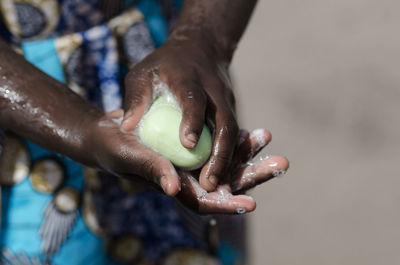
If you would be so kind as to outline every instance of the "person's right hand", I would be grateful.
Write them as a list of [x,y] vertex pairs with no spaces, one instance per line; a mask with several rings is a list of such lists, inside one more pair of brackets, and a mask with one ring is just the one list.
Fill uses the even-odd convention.
[[182,119],[179,132],[181,144],[186,148],[191,149],[195,148],[201,135],[204,124],[208,122],[214,134],[211,156],[203,167],[199,177],[199,181],[202,187],[208,191],[214,191],[220,181],[229,170],[239,131],[235,113],[235,102],[228,70],[229,63],[221,59],[221,55],[214,45],[214,40],[203,36],[189,39],[183,42],[177,40],[172,36],[160,47],[140,62],[134,66],[125,78],[125,94],[124,103],[125,115],[121,126],[127,131],[133,131],[141,118],[151,105],[154,95],[154,85],[158,82],[164,83],[168,88],[170,93],[175,96],[182,109]]

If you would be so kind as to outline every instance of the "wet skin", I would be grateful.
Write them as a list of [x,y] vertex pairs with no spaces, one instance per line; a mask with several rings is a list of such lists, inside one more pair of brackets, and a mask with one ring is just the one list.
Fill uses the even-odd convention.
[[109,114],[105,114],[74,93],[66,86],[53,79],[25,61],[23,57],[14,53],[6,44],[0,42],[0,128],[8,129],[53,151],[66,155],[83,164],[112,172],[132,180],[159,185],[167,195],[174,195],[187,206],[201,213],[219,212],[224,213],[235,213],[240,209],[251,212],[255,207],[255,201],[244,195],[230,196],[231,192],[244,191],[273,177],[273,170],[286,170],[288,166],[287,160],[283,157],[273,157],[256,165],[246,165],[247,161],[253,157],[258,151],[270,141],[271,135],[266,131],[257,137],[242,132],[239,137],[238,144],[232,164],[237,166],[229,169],[230,174],[226,174],[226,178],[222,179],[216,190],[212,192],[206,192],[195,179],[195,173],[177,172],[170,162],[156,153],[143,146],[136,135],[122,129],[113,119],[122,117],[123,111],[117,111]]
[[186,0],[178,18],[165,44],[132,69],[126,79],[126,95],[124,104],[125,116],[122,126],[126,131],[133,130],[144,112],[148,109],[152,99],[152,82],[154,73],[160,77],[161,81],[167,84],[182,106],[183,112],[183,118],[180,129],[181,144],[187,148],[195,148],[205,120],[215,126],[215,134],[212,154],[200,174],[200,184],[206,191],[214,191],[220,181],[228,172],[238,136],[239,129],[234,110],[235,106],[228,70],[235,48],[246,26],[257,1],[253,0]]
[[[241,130],[239,139],[237,140],[236,147],[232,160],[232,165],[218,185],[214,191],[208,192],[200,186],[198,179],[199,177],[199,171],[189,172],[177,169],[173,172],[174,169],[169,161],[162,157],[153,153],[147,149],[140,145],[140,141],[135,134],[122,130],[114,120],[123,116],[123,110],[119,110],[114,112],[107,114],[98,125],[99,127],[108,128],[108,130],[93,130],[102,133],[111,133],[112,138],[119,134],[125,135],[126,139],[130,146],[136,145],[139,148],[143,148],[142,152],[146,152],[155,162],[148,161],[145,166],[153,167],[148,171],[153,172],[145,178],[140,177],[129,172],[134,172],[135,169],[129,161],[116,160],[117,165],[109,165],[109,168],[118,168],[119,172],[111,172],[139,183],[145,184],[158,188],[154,183],[161,183],[165,193],[178,186],[179,191],[176,197],[186,206],[200,213],[218,213],[233,214],[249,212],[253,211],[256,206],[254,199],[242,193],[260,184],[273,178],[286,171],[289,166],[288,160],[282,156],[272,156],[265,159],[260,159],[253,163],[249,163],[271,140],[271,133],[263,129],[258,129],[250,133],[245,130]],[[164,182],[162,177],[153,179],[151,178],[162,173],[157,172],[163,168],[159,165],[162,165],[170,171]],[[107,156],[106,159],[102,164],[107,164]],[[106,136],[99,138],[108,138]]]
[[[254,5],[254,1],[243,0],[227,1],[191,1],[187,0],[175,28],[166,43],[134,68],[126,78],[127,92],[124,107],[126,111],[122,128],[112,120],[125,114],[123,111],[105,114],[74,93],[66,86],[53,79],[31,65],[21,56],[14,53],[8,45],[0,41],[0,127],[14,132],[52,151],[63,154],[82,164],[113,172],[135,181],[156,184],[168,195],[175,196],[187,206],[199,212],[206,213],[216,212],[227,213],[249,212],[255,209],[255,202],[249,196],[231,194],[242,192],[273,177],[274,171],[287,169],[288,163],[285,157],[273,157],[253,165],[246,164],[270,139],[270,133],[264,132],[264,141],[245,132],[240,133],[234,113],[234,101],[227,72],[235,44],[243,31]],[[196,136],[206,119],[214,126],[215,136],[212,157],[199,173],[177,171],[168,160],[144,147],[138,138],[131,132],[148,107],[152,94],[150,74],[158,73],[161,80],[167,83],[182,105],[184,116],[181,126],[181,140],[183,145],[190,148],[196,145]],[[210,181],[212,175],[217,177],[217,182]],[[215,16],[221,11],[225,16]],[[206,17],[208,23],[202,23]]]

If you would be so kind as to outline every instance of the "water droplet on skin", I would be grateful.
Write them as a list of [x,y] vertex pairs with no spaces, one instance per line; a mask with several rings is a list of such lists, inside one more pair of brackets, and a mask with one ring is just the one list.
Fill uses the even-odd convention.
[[204,199],[206,197],[207,193],[205,190],[203,191],[201,191],[201,192],[198,196],[199,199]]
[[246,210],[243,208],[237,208],[236,211],[237,214],[242,214],[246,213]]
[[251,169],[250,169],[246,172],[245,173],[242,178],[248,182],[250,183],[250,181],[254,181],[254,178],[257,174],[253,166]]
[[272,155],[266,155],[264,156],[260,156],[259,160],[262,161],[268,160],[271,156]]
[[281,177],[286,174],[286,171],[284,170],[274,170],[272,174],[274,178],[275,177],[276,178]]
[[274,161],[272,162],[267,166],[272,167],[276,167],[278,164],[279,163]]
[[255,163],[250,161],[246,163],[246,166],[250,167],[255,166]]

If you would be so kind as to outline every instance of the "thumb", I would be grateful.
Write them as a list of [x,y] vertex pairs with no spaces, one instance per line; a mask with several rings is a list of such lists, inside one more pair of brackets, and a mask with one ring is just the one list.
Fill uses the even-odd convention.
[[133,70],[125,77],[125,91],[124,108],[125,114],[121,126],[122,129],[126,131],[131,131],[135,128],[150,105],[152,100],[152,73],[138,73]]
[[141,150],[136,150],[140,153],[140,157],[138,162],[139,168],[136,169],[140,175],[144,177],[148,180],[157,183],[164,191],[167,195],[171,196],[175,196],[181,189],[181,184],[179,175],[170,161],[158,154],[142,146]]

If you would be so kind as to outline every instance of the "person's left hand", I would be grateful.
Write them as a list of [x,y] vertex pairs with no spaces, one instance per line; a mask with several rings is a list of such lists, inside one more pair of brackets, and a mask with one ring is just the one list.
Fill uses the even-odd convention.
[[[256,206],[254,199],[242,193],[285,172],[289,166],[288,160],[282,156],[271,156],[254,162],[250,162],[271,140],[271,135],[269,131],[262,129],[257,129],[250,133],[245,130],[240,130],[240,135],[234,155],[232,165],[235,165],[228,171],[230,171],[217,187],[215,191],[209,192],[201,187],[198,180],[199,175],[199,171],[194,171],[190,172],[177,169],[180,179],[180,190],[176,197],[182,204],[198,213],[207,214],[215,213],[234,214],[240,214],[253,211]],[[131,174],[118,174],[118,171],[114,171],[113,174],[125,178],[138,184],[142,184],[153,187],[157,191],[162,192],[160,186],[151,181],[145,181],[145,179]],[[118,121],[123,115],[123,111],[119,110],[112,113],[106,114],[110,121],[117,125]],[[129,136],[129,133],[123,132],[126,137],[127,143],[131,143],[134,135]],[[164,183],[165,187],[176,183]],[[115,134],[115,127],[110,131]],[[109,130],[109,126],[102,129]]]
[[262,129],[257,129],[249,134],[246,130],[241,130],[237,149],[234,154],[233,165],[235,166],[231,170],[231,174],[220,183],[214,192],[208,192],[202,188],[192,172],[178,171],[181,179],[182,190],[178,193],[177,198],[186,206],[197,212],[206,214],[213,213],[236,214],[241,214],[253,211],[257,207],[254,199],[242,193],[262,183],[285,173],[289,166],[288,160],[282,156],[274,156],[262,158],[254,162],[250,162],[271,140],[271,135],[269,131]]

